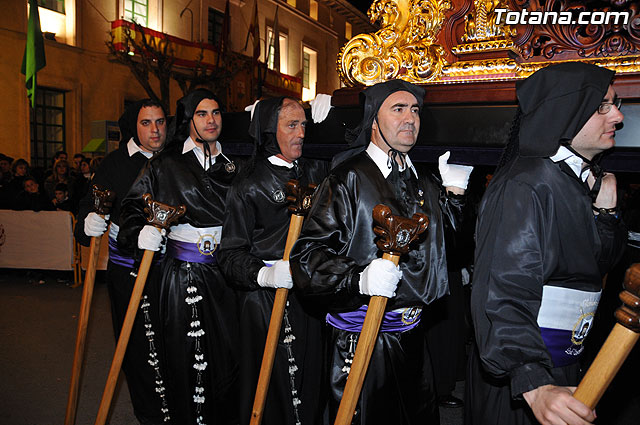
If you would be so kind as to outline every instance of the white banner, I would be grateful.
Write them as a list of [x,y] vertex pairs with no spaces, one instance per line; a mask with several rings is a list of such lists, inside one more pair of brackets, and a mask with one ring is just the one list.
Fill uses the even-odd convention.
[[73,218],[69,212],[59,211],[44,211],[38,212],[24,211],[0,210],[0,268],[9,268],[39,269],[56,270],[73,270],[74,263],[73,236],[72,224]]

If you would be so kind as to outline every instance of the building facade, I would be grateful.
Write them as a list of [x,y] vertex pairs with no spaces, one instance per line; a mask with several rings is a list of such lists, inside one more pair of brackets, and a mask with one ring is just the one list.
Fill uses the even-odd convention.
[[[218,51],[221,38],[227,40],[226,49],[250,57],[253,53],[253,40],[247,36],[257,1],[258,18],[261,50],[259,60],[275,69],[274,43],[269,43],[275,25],[279,34],[280,70],[269,71],[273,79],[298,82],[303,88],[300,93],[302,100],[310,100],[318,93],[331,93],[341,86],[336,69],[336,58],[339,50],[351,36],[373,29],[365,15],[344,0],[229,0],[229,24],[225,26],[226,0],[38,0],[41,28],[45,36],[46,65],[37,75],[36,108],[32,109],[26,95],[24,76],[20,72],[26,38],[28,7],[26,0],[5,0],[0,18],[0,43],[5,49],[0,61],[0,93],[4,100],[0,106],[0,152],[15,158],[25,158],[34,166],[48,167],[55,151],[64,150],[71,155],[82,151],[90,141],[116,139],[118,134],[112,125],[122,113],[127,102],[149,96],[127,67],[113,59],[106,44],[121,22],[135,21],[151,33],[166,35],[181,43],[192,51]],[[256,93],[251,75],[237,75],[228,87],[231,110],[241,110],[240,106],[253,103]],[[174,113],[175,103],[184,93],[176,81],[170,80],[170,113]],[[148,81],[155,92],[159,89],[158,80],[151,74]],[[188,61],[181,66],[184,72],[189,73]]]

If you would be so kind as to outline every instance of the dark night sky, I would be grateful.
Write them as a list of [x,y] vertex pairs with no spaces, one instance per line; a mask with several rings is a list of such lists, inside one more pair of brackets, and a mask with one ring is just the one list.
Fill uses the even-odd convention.
[[349,2],[350,3],[361,11],[366,15],[367,11],[369,7],[373,2],[373,0],[348,0]]

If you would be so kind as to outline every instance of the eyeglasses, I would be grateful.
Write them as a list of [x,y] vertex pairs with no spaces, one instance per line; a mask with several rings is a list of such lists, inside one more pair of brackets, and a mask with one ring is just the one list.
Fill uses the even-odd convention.
[[615,98],[613,102],[604,102],[599,105],[598,109],[598,113],[603,115],[609,113],[613,105],[615,105],[618,110],[621,108],[622,100],[621,98]]

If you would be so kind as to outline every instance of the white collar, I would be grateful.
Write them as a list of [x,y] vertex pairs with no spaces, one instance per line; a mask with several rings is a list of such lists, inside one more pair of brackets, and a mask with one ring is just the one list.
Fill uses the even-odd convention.
[[277,166],[281,166],[289,168],[293,168],[294,167],[294,163],[295,161],[291,163],[275,155],[273,155],[267,158],[270,163]]
[[150,158],[154,155],[152,154],[154,153],[143,150],[140,146],[136,144],[133,137],[132,137],[127,144],[128,153],[131,158],[135,153],[139,152],[145,156],[146,158]]
[[[185,154],[191,151],[193,151],[201,166],[206,170],[210,167],[207,160],[205,163],[204,151],[198,146],[196,144],[190,136],[184,142],[182,154]],[[218,155],[222,154],[222,148],[220,143],[216,140],[216,145],[217,153],[212,156],[212,164],[215,163]]]
[[583,171],[583,160],[576,155],[564,146],[560,146],[557,152],[553,156],[549,157],[553,162],[557,162],[564,161],[571,169],[582,181],[586,181],[589,174],[588,169]]
[[[381,172],[385,180],[391,172],[391,168],[388,167],[388,154],[386,153],[375,144],[371,141],[366,150],[367,153],[374,162]],[[411,168],[416,178],[418,177],[417,172],[410,159],[408,155],[405,155],[406,166]],[[405,171],[403,169],[399,171]]]

